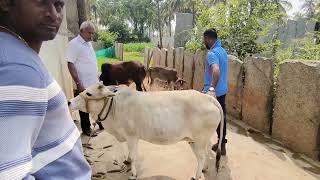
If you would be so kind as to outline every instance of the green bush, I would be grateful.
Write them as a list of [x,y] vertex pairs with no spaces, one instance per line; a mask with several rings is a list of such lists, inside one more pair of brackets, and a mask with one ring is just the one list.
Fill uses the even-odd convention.
[[108,30],[113,33],[117,34],[117,41],[123,43],[128,41],[130,37],[130,31],[128,25],[122,21],[118,19],[115,19],[111,21],[108,26],[109,26]]
[[187,42],[185,46],[185,48],[189,49],[194,52],[196,52],[197,49],[201,49],[204,50],[205,48],[204,43],[200,40],[191,40]]
[[276,56],[275,70],[274,71],[275,78],[277,78],[279,74],[279,67],[280,63],[286,60],[295,60],[293,59],[305,61],[309,60],[316,61],[320,61],[320,44],[317,44],[313,43],[312,38],[306,38],[298,41],[300,43],[297,43],[286,49],[278,50]]
[[102,43],[103,41],[106,48],[112,47],[114,43],[117,39],[118,38],[116,34],[111,32],[101,31],[99,32],[98,33],[98,39],[102,41]]
[[151,43],[127,43],[129,44],[125,44],[124,47],[124,51],[127,52],[143,52],[145,48],[151,48],[155,47],[155,45]]

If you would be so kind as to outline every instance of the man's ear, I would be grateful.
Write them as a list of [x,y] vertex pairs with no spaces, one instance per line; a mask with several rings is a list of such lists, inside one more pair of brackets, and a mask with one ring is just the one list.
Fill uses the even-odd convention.
[[1,11],[5,13],[9,12],[10,8],[14,5],[14,0],[0,0],[0,13]]

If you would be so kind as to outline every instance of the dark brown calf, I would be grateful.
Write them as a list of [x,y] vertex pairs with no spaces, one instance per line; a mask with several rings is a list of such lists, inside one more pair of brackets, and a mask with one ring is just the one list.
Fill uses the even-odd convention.
[[166,82],[169,86],[173,84],[171,83],[174,83],[174,90],[181,90],[183,86],[184,80],[178,78],[177,72],[176,70],[171,68],[158,66],[153,66],[155,67],[150,67],[148,70],[148,78],[149,76],[148,82],[151,86],[153,84],[154,80],[155,79],[157,78]]
[[124,84],[128,86],[129,86],[131,82],[129,81],[133,81],[136,85],[136,89],[139,91],[146,91],[146,90],[143,84],[143,80],[144,80],[146,76],[146,72],[145,68],[143,64],[137,61],[120,61],[122,62],[117,62],[112,64],[108,63],[103,64],[101,67],[101,71],[100,80],[104,82],[102,83],[107,86],[109,85],[113,85]]

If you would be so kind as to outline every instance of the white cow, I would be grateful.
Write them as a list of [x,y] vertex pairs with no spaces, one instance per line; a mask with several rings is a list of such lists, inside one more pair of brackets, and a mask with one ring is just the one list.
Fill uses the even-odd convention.
[[[197,158],[198,166],[195,178],[191,179],[200,179],[202,171],[208,168],[206,161],[208,157],[211,147],[210,139],[221,121],[220,133],[222,138],[223,122],[223,111],[218,101],[212,97],[193,90],[179,91],[143,92],[139,92],[123,86],[103,86],[100,82],[89,88],[74,99],[70,100],[69,105],[70,109],[91,113],[92,117],[101,120],[107,132],[114,136],[120,142],[127,142],[132,169],[132,176],[128,179],[137,179],[137,173],[136,169],[138,141],[140,139],[154,144],[165,145],[173,144],[182,141],[187,141],[190,145]],[[218,171],[220,156],[221,140],[220,140],[216,158],[216,166]]]

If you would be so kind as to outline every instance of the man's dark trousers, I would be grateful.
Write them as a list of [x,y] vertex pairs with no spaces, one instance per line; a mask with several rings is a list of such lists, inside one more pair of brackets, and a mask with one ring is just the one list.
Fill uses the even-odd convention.
[[[217,99],[221,106],[223,110],[224,116],[224,122],[223,133],[223,137],[222,141],[223,143],[227,143],[226,134],[227,125],[226,114],[226,105],[225,103],[226,95],[221,96],[217,97]],[[220,138],[220,123],[216,131],[218,135],[219,140]]]

